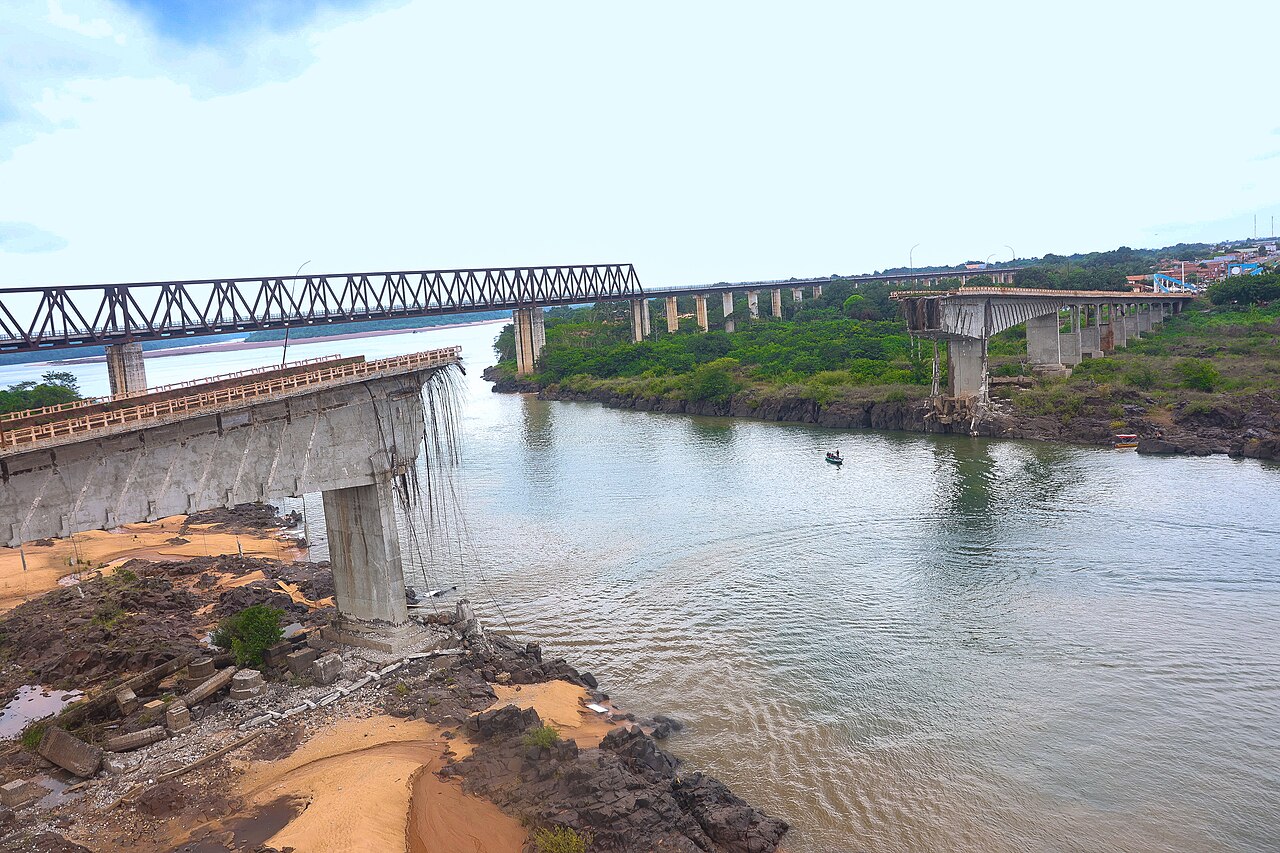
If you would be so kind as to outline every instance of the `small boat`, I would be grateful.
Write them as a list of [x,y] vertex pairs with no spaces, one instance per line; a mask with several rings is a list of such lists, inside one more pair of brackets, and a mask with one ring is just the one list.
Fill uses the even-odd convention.
[[827,452],[825,458],[826,462],[836,465],[842,465],[844,460],[841,457],[838,452],[835,453]]
[[1135,434],[1116,434],[1114,437],[1114,449],[1133,449],[1138,447],[1138,436]]

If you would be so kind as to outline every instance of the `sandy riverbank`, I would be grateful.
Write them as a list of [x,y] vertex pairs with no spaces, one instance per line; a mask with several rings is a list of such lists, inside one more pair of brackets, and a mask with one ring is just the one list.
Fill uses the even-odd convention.
[[209,524],[193,524],[183,531],[187,516],[173,516],[149,523],[130,524],[111,531],[85,531],[68,538],[27,543],[20,548],[0,548],[0,613],[6,612],[25,601],[56,588],[60,579],[76,573],[107,572],[130,559],[169,560],[243,552],[244,556],[273,558],[288,562],[301,558],[306,553],[280,537],[278,530],[227,532]]
[[[295,346],[325,342],[334,342],[391,335],[416,334],[424,332],[474,326],[507,323],[505,319],[475,321],[427,326],[418,328],[378,330],[312,337],[291,337],[291,344]],[[240,340],[145,351],[144,359],[163,358],[173,356],[237,351],[270,348],[280,349],[283,345],[283,340],[261,341]],[[48,362],[53,365],[105,363],[105,356],[89,356]]]

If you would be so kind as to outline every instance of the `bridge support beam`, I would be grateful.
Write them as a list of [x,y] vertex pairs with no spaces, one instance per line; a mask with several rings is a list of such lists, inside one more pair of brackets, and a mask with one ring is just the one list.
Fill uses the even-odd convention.
[[708,314],[707,309],[707,297],[704,295],[694,295],[695,311],[698,325],[701,331],[705,333],[709,330]]
[[668,332],[673,334],[677,332],[679,327],[678,304],[677,296],[667,296],[665,302],[665,312]]
[[105,355],[112,396],[144,392],[147,387],[142,345],[136,342],[117,343],[105,346]]
[[722,310],[724,317],[724,328],[727,333],[733,333],[735,330],[735,322],[733,317],[734,309],[734,298],[732,292],[725,292],[721,294],[722,302]]
[[638,343],[644,340],[647,335],[651,333],[648,299],[631,299],[630,304],[632,335],[633,342]]
[[948,360],[948,385],[951,396],[957,399],[980,397],[984,389],[985,357],[985,341],[979,339],[965,338],[949,340],[947,344]]
[[782,306],[781,289],[775,289],[771,291],[771,313],[774,318],[778,319],[782,319]]
[[1137,330],[1139,334],[1152,332],[1153,326],[1152,310],[1150,305],[1143,305],[1138,308],[1137,315]]
[[1111,313],[1111,328],[1114,348],[1122,348],[1127,346],[1128,338],[1128,328],[1125,316],[1125,308],[1117,304],[1110,305]]
[[403,571],[394,510],[394,495],[390,474],[383,474],[374,484],[326,491],[322,495],[335,589],[335,597],[341,616],[368,622],[377,622],[401,625],[408,621]]
[[1082,340],[1081,315],[1082,311],[1086,310],[1083,305],[1070,306],[1070,331],[1059,335],[1059,349],[1061,364],[1068,366],[1078,365],[1082,359]]
[[1085,305],[1080,307],[1083,312],[1081,327],[1081,340],[1080,344],[1082,357],[1097,358],[1103,355],[1099,334],[1100,330],[1100,314],[1098,306]]
[[1058,312],[1055,308],[1053,313],[1029,319],[1026,324],[1028,359],[1035,368],[1062,368],[1059,328],[1060,324]]
[[534,373],[536,362],[540,359],[545,347],[545,321],[543,309],[536,307],[514,310],[513,317],[518,376]]
[[760,315],[759,304],[759,291],[747,291],[747,296],[748,312],[751,319],[758,319]]

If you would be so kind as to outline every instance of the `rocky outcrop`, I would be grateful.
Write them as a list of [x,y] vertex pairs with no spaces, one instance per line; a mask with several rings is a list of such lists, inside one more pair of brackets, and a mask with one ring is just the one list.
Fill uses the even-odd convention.
[[524,735],[542,725],[536,711],[508,706],[476,716],[467,726],[479,745],[469,757],[440,771],[444,777],[461,776],[465,791],[490,798],[506,811],[535,826],[561,825],[593,838],[591,849],[627,853],[656,850],[733,853],[772,853],[788,829],[787,824],[754,809],[713,778],[697,773],[684,776],[678,772],[679,762],[636,727],[611,730],[597,748],[581,749],[572,741],[560,741],[551,746],[531,744]]

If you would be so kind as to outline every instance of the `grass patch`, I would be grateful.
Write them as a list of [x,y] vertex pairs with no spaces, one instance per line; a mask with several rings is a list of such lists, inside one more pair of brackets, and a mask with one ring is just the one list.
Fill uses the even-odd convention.
[[523,742],[525,746],[530,747],[553,748],[560,740],[559,732],[553,727],[546,724],[532,729],[524,735]]
[[549,828],[542,828],[535,831],[533,835],[534,848],[539,853],[585,853],[593,839],[590,833],[581,834],[571,828],[562,826],[557,826]]

